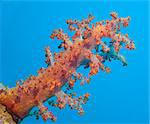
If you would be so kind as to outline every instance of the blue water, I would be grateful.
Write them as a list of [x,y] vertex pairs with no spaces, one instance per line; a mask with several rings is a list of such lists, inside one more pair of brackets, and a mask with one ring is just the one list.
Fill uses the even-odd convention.
[[[122,67],[121,63],[117,61],[107,63],[113,71],[109,74],[101,72],[92,78],[91,83],[83,87],[75,86],[75,90],[80,94],[88,92],[91,94],[90,100],[84,107],[85,113],[83,116],[79,116],[76,111],[73,111],[68,108],[61,110],[49,107],[58,118],[56,124],[87,124],[120,123],[118,124],[126,123],[135,124],[139,123],[144,124],[148,124],[148,2],[144,1],[123,1],[121,2],[117,1],[105,2],[91,1],[85,2],[76,1],[78,2],[44,1],[46,2],[38,1],[30,1],[26,2],[16,1],[7,1],[7,0],[0,3],[0,32],[0,63],[0,81],[11,87],[15,86],[15,82],[19,79],[25,79],[31,74],[36,75],[36,71],[41,67],[46,67],[44,60],[44,49],[46,46],[50,46],[53,52],[58,51],[57,46],[60,43],[57,40],[53,41],[48,38],[53,29],[62,28],[67,32],[69,32],[65,23],[65,19],[79,19],[86,18],[89,13],[93,14],[96,18],[94,22],[104,19],[110,18],[109,13],[112,11],[117,11],[121,17],[131,16],[131,22],[128,28],[122,30],[123,32],[129,33],[129,36],[135,41],[136,47],[136,51],[129,51],[125,50],[121,53],[126,56],[128,63],[128,67]],[[22,124],[46,124],[53,123],[50,121],[44,122],[41,118],[37,120],[33,117],[27,117],[22,122]],[[83,68],[79,68],[80,72],[87,73]]]

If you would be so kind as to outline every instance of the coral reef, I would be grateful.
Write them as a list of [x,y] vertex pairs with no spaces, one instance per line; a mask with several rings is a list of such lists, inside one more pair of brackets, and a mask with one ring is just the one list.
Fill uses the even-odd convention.
[[[13,120],[18,123],[28,115],[31,109],[35,106],[39,107],[39,111],[34,113],[38,116],[41,115],[44,120],[51,119],[52,121],[56,121],[56,118],[53,113],[49,111],[47,107],[42,104],[54,95],[58,99],[55,101],[49,101],[50,105],[63,109],[67,104],[72,109],[76,109],[81,116],[84,112],[82,107],[88,100],[90,95],[91,94],[87,93],[82,96],[77,96],[76,93],[69,93],[62,91],[62,87],[67,84],[67,90],[71,90],[74,86],[77,80],[79,80],[81,85],[83,85],[90,82],[91,76],[96,74],[100,71],[103,71],[107,73],[111,72],[110,68],[105,65],[105,61],[120,60],[125,67],[127,64],[125,57],[119,53],[122,48],[126,49],[131,50],[135,49],[134,41],[129,38],[128,34],[123,35],[119,30],[123,27],[127,27],[131,17],[121,18],[118,17],[117,13],[113,12],[109,14],[111,15],[111,20],[103,20],[94,24],[91,23],[95,16],[89,15],[87,19],[83,19],[82,21],[74,20],[67,20],[66,22],[68,25],[69,30],[74,32],[74,35],[69,37],[62,29],[54,30],[50,37],[51,39],[57,38],[58,40],[62,40],[61,44],[57,47],[60,49],[64,49],[60,53],[56,53],[52,54],[49,47],[45,47],[45,53],[47,68],[42,68],[38,70],[38,76],[31,76],[24,81],[20,80],[16,83],[16,87],[12,88],[4,88],[4,87],[0,89],[0,104],[6,107],[8,112],[12,115]],[[84,66],[85,69],[90,67],[90,71],[87,77],[76,71],[79,66]],[[102,41],[105,37],[110,39],[110,41]]]
[[6,107],[0,104],[0,124],[15,124],[17,123],[13,120],[12,115],[7,112]]

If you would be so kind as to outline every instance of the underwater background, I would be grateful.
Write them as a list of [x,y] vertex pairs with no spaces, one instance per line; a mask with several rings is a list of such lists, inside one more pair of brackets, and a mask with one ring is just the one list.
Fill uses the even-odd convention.
[[[115,60],[111,62],[106,63],[111,69],[111,73],[107,74],[100,71],[97,75],[92,77],[91,83],[84,86],[76,85],[74,89],[79,95],[88,92],[91,94],[90,98],[87,104],[83,106],[85,111],[83,116],[78,115],[76,111],[71,111],[68,107],[62,110],[55,108],[49,107],[57,117],[55,124],[102,124],[106,123],[131,124],[148,124],[148,72],[149,68],[148,63],[148,44],[148,28],[149,24],[148,11],[148,1],[110,1],[96,1],[92,0],[76,1],[47,1],[37,0],[25,1],[17,0],[13,1],[9,0],[4,0],[0,2],[0,82],[2,82],[10,88],[15,86],[17,80],[21,79],[25,79],[32,74],[37,76],[37,70],[41,67],[46,67],[44,48],[49,45],[53,53],[60,51],[57,47],[61,41],[55,40],[52,41],[49,37],[52,31],[55,29],[61,28],[70,34],[65,21],[68,19],[75,19],[80,20],[87,17],[89,13],[96,17],[93,22],[100,21],[104,19],[112,19],[109,15],[110,12],[114,11],[118,13],[119,17],[125,17],[130,16],[131,20],[129,25],[127,28],[121,29],[121,32],[126,33],[135,41],[136,49],[133,51],[123,50],[122,53],[126,58],[128,63],[128,67],[123,67],[121,62]],[[35,116],[29,116],[24,119],[21,124],[45,124],[54,123],[50,121],[44,122],[41,117],[37,121]],[[88,72],[82,67],[77,70],[84,74]]]

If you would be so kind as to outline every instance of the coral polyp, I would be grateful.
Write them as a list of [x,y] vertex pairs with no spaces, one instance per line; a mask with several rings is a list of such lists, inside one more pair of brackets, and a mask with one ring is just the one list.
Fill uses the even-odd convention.
[[[84,112],[82,105],[86,104],[89,99],[90,94],[86,93],[81,96],[77,96],[76,93],[68,93],[63,91],[62,87],[67,84],[67,91],[73,88],[77,81],[81,81],[80,85],[84,85],[85,83],[89,83],[92,76],[96,74],[100,71],[103,71],[107,73],[111,73],[111,69],[106,65],[106,61],[118,60],[122,62],[123,66],[127,66],[127,62],[124,56],[120,54],[120,49],[134,50],[135,48],[134,41],[129,38],[128,34],[121,34],[121,28],[125,28],[129,25],[130,17],[122,18],[118,17],[118,14],[114,12],[110,13],[111,19],[109,20],[103,20],[94,24],[92,21],[95,17],[91,15],[88,16],[88,18],[81,21],[69,19],[66,22],[70,31],[74,32],[73,36],[68,36],[62,29],[54,30],[50,36],[51,39],[55,39],[62,40],[58,48],[63,50],[61,52],[52,54],[50,47],[45,47],[45,63],[47,64],[47,68],[42,68],[38,70],[38,75],[29,77],[25,80],[20,80],[16,83],[16,87],[12,88],[1,87],[0,92],[0,104],[4,107],[6,107],[6,109],[16,123],[18,123],[28,115],[31,109],[35,106],[39,107],[39,111],[35,114],[43,116],[42,117],[45,121],[49,119],[56,121],[56,117],[43,103],[53,96],[56,96],[56,101],[49,101],[50,105],[63,109],[67,105],[72,109],[76,109],[81,116]],[[87,76],[83,76],[81,73],[77,72],[77,68],[83,65],[85,69],[90,67],[90,71]],[[110,41],[102,41],[105,37],[110,39]],[[5,119],[0,118],[4,121]]]

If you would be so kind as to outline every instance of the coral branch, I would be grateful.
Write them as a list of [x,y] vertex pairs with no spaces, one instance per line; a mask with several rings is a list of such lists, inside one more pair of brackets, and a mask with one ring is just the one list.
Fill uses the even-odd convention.
[[[55,30],[50,37],[50,38],[54,39],[55,37],[60,40],[62,40],[62,42],[58,48],[64,48],[64,51],[58,53],[54,53],[54,59],[48,46],[45,50],[46,61],[45,61],[48,66],[47,68],[41,68],[38,72],[38,76],[31,76],[24,81],[18,81],[16,87],[12,88],[5,88],[1,86],[0,91],[0,104],[5,106],[16,122],[25,118],[29,113],[34,106],[38,106],[39,110],[38,114],[42,116],[44,120],[50,119],[54,121],[57,120],[53,113],[48,111],[48,108],[43,105],[43,103],[53,96],[57,97],[56,103],[49,103],[53,106],[59,107],[60,109],[64,108],[68,104],[71,109],[76,109],[81,115],[84,111],[81,105],[85,104],[88,101],[89,95],[88,93],[83,96],[77,98],[73,98],[74,96],[63,92],[61,89],[66,83],[70,87],[66,89],[69,90],[73,88],[77,80],[80,80],[82,86],[85,82],[89,83],[92,75],[97,74],[101,70],[110,73],[110,68],[105,65],[105,61],[111,61],[116,59],[122,61],[123,65],[127,65],[127,62],[124,56],[119,53],[122,48],[126,48],[130,50],[136,49],[135,48],[134,42],[126,35],[121,34],[120,31],[122,27],[127,27],[130,21],[130,17],[124,18],[119,18],[116,12],[111,13],[112,20],[108,20],[99,22],[90,25],[91,21],[95,18],[90,14],[87,19],[80,21],[70,19],[66,21],[70,30],[74,31],[74,35],[69,37],[68,35],[64,33],[62,29]],[[76,71],[79,66],[84,66],[84,68],[90,67],[90,71],[88,76],[86,78]],[[101,39],[105,37],[110,38],[112,41],[103,42]],[[95,52],[93,51],[95,48]]]

